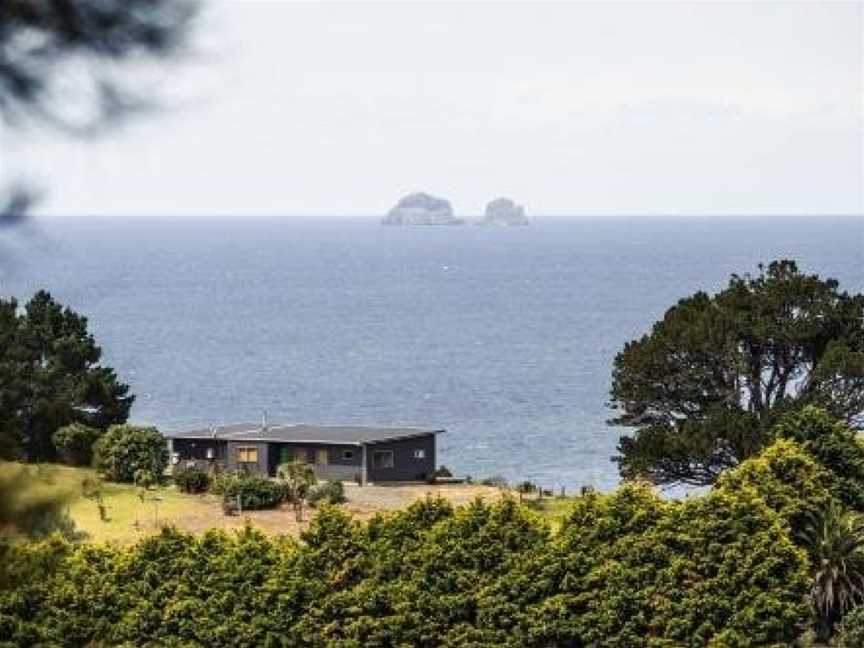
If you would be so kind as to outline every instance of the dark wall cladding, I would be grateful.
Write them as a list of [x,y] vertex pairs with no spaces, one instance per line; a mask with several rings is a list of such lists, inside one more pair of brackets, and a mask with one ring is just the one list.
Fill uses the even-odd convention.
[[[410,481],[423,480],[435,470],[436,462],[436,446],[434,433],[421,436],[367,445],[367,476],[369,482],[400,481]],[[392,452],[392,467],[376,467],[375,453],[388,453]]]
[[327,452],[326,463],[337,465],[361,465],[361,449],[358,445],[345,444],[341,445],[308,443],[288,443],[272,442],[271,451],[275,456],[276,464],[299,460],[312,464],[319,463],[321,458],[318,453]]
[[[180,463],[192,461],[205,468],[218,464],[228,470],[243,470],[274,476],[281,463],[300,460],[312,465],[319,480],[329,479],[351,481],[361,478],[363,450],[361,446],[345,444],[338,445],[307,443],[280,443],[276,442],[198,439],[172,439],[173,449],[179,456]],[[426,434],[420,436],[366,445],[367,481],[374,482],[423,480],[435,471],[436,463],[436,434]],[[240,461],[251,458],[255,461]]]
[[[227,445],[227,458],[226,465],[229,470],[246,470],[250,472],[256,472],[264,474],[269,474],[270,463],[269,456],[269,443],[265,442],[229,441]],[[256,462],[240,462],[242,458],[248,458],[248,452],[245,457],[241,456],[241,449],[253,449],[257,450]]]
[[[361,457],[361,447],[348,444],[338,445],[307,443],[274,443],[270,444],[270,474],[275,474],[280,464],[299,460],[308,463],[313,466],[316,476],[320,480],[329,480],[356,481],[360,478],[362,462]],[[323,461],[322,453],[326,453],[326,461]]]
[[172,439],[173,451],[180,454],[180,460],[208,460],[225,461],[226,443],[223,441],[208,439]]

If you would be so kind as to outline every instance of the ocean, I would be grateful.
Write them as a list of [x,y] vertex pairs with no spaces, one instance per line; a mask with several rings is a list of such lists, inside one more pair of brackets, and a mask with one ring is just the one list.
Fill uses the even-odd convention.
[[796,259],[804,270],[838,278],[846,291],[864,292],[864,220],[853,218],[632,218],[539,219],[528,228],[456,227],[383,227],[373,219],[307,218],[261,219],[56,219],[0,231],[0,294],[24,299],[41,287],[88,318],[105,357],[137,396],[131,419],[167,430],[260,419],[265,409],[271,421],[320,423],[409,424],[447,428],[439,438],[439,461],[459,475],[479,478],[497,475],[571,490],[587,484],[606,490],[619,481],[612,457],[622,430],[605,425],[612,412],[606,407],[613,357],[626,341],[642,335],[678,299],[701,289],[714,292],[734,273],[756,272],[756,264],[783,257]]

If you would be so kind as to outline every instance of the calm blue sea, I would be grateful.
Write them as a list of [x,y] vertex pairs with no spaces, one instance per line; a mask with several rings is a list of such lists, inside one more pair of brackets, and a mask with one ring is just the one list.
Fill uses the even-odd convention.
[[864,292],[864,219],[794,218],[540,219],[530,228],[384,228],[372,220],[320,219],[171,220],[56,220],[0,232],[0,294],[24,297],[41,287],[88,316],[106,357],[138,395],[132,418],[167,429],[259,419],[264,408],[273,420],[332,423],[413,424],[447,427],[440,441],[441,461],[460,474],[528,479],[548,485],[612,487],[618,480],[612,456],[621,430],[605,426],[611,364],[616,351],[628,340],[645,332],[675,300],[698,289],[717,290],[732,272],[754,271],[756,263],[779,257],[795,257],[805,269],[838,278],[845,289]]

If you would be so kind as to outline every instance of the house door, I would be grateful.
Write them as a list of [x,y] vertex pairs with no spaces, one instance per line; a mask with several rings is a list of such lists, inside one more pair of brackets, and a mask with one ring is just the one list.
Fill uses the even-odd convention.
[[317,449],[315,455],[315,463],[318,465],[327,465],[329,462],[328,451],[325,447],[324,449]]
[[280,455],[279,464],[287,463],[291,462],[293,458],[290,446],[284,445],[280,445]]

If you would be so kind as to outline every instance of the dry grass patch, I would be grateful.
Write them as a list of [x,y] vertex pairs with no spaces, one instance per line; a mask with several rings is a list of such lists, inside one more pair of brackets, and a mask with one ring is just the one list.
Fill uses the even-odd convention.
[[[96,479],[93,469],[44,464],[26,466],[27,470],[39,476],[45,487],[65,496],[67,509],[78,530],[85,533],[87,541],[100,542],[105,541],[128,544],[156,532],[167,524],[195,534],[211,529],[233,530],[250,524],[269,534],[287,534],[296,536],[306,526],[315,509],[307,509],[304,522],[298,524],[289,506],[274,510],[252,511],[239,515],[228,516],[223,513],[220,498],[209,494],[197,495],[186,494],[171,486],[161,486],[146,492],[142,502],[141,489],[132,485],[105,482],[102,487],[102,499],[107,515],[103,521],[96,501],[83,497],[83,483],[85,479]],[[492,501],[502,497],[502,491],[496,487],[467,484],[443,485],[416,484],[362,487],[347,483],[345,491],[348,501],[340,507],[360,519],[366,519],[379,512],[397,510],[427,496],[442,497],[456,505],[466,504],[476,498]],[[0,464],[0,470],[21,470],[21,464]]]

